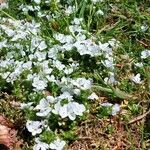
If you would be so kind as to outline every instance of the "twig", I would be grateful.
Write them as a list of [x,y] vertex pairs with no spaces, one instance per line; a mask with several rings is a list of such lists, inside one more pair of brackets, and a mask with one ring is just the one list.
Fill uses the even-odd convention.
[[93,138],[89,137],[79,137],[78,140],[91,140]]
[[120,141],[118,141],[117,144],[112,150],[120,150],[123,143]]
[[136,117],[130,121],[129,122],[128,124],[132,124],[138,121],[143,119],[145,117],[150,113],[150,110],[145,113],[137,117]]

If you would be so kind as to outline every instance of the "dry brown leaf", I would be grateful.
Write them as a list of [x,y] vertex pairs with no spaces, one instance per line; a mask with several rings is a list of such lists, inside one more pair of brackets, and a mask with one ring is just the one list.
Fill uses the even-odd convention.
[[5,2],[7,1],[5,0],[0,0],[0,4],[4,3]]
[[121,141],[118,141],[117,144],[112,150],[121,150],[122,148],[121,149],[122,143]]
[[1,115],[0,118],[0,144],[5,145],[7,147],[11,150],[16,150],[14,149],[16,142],[17,144],[17,139],[16,134],[17,136],[17,132],[14,128],[13,130],[13,126],[11,122],[7,120],[4,116]]
[[21,150],[21,146],[23,143],[23,141],[21,140],[19,141],[15,144],[14,150]]

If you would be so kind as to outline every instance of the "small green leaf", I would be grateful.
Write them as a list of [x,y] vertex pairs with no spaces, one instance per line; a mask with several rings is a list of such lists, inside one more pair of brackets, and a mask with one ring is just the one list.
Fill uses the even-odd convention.
[[55,133],[51,131],[44,131],[40,136],[41,140],[45,142],[50,144],[51,142],[55,140]]
[[77,139],[77,135],[72,131],[65,131],[67,132],[63,132],[63,139],[71,141],[73,141]]
[[122,99],[136,99],[136,97],[123,91],[122,91],[118,88],[113,88],[112,86],[112,89],[115,95],[116,96]]

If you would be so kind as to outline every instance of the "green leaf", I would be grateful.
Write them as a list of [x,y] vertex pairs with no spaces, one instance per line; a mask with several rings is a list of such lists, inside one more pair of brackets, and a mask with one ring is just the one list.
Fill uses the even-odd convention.
[[43,141],[50,144],[51,142],[55,140],[55,133],[51,131],[44,131],[40,136],[40,137],[42,140]]
[[73,141],[77,139],[77,134],[76,136],[75,132],[71,131],[65,131],[67,132],[63,132],[63,139],[66,140]]
[[97,91],[102,91],[110,93],[114,93],[113,92],[110,88],[104,87],[97,85],[99,86],[95,85],[92,87],[92,90],[96,92]]
[[118,88],[113,88],[112,86],[112,89],[115,95],[116,96],[122,99],[135,99],[138,98],[134,96],[123,91],[122,91]]
[[84,13],[86,6],[87,5],[85,0],[81,2],[80,5],[82,5],[79,15],[79,18],[84,18]]

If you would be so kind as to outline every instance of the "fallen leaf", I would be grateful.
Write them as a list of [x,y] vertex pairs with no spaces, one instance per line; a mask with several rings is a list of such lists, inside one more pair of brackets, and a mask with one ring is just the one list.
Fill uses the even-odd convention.
[[17,135],[17,131],[14,129],[13,128],[13,124],[3,116],[1,114],[0,119],[0,144],[4,145],[11,150],[15,150],[14,147],[17,141],[18,141],[16,135]]

